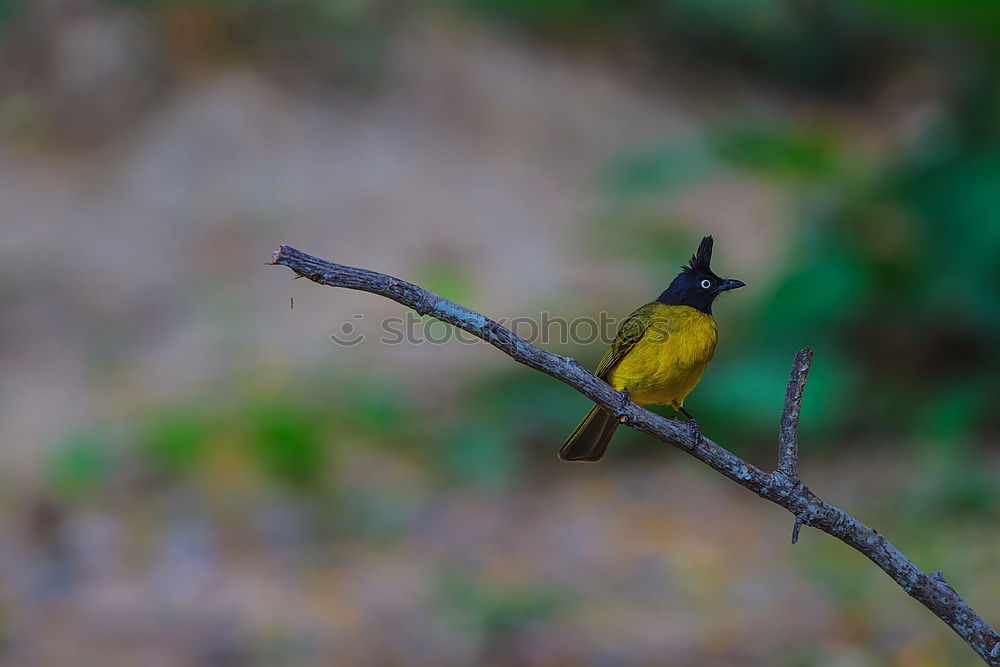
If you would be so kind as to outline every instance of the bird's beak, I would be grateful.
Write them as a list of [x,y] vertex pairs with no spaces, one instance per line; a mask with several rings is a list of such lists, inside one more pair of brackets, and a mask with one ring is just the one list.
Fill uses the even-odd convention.
[[739,280],[733,279],[724,279],[719,288],[719,292],[726,291],[736,289],[742,287],[747,284]]

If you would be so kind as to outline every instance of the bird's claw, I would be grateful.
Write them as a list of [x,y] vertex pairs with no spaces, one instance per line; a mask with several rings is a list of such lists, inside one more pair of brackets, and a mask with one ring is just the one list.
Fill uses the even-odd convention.
[[688,431],[695,446],[699,445],[702,439],[702,432],[696,420],[692,418],[685,422]]

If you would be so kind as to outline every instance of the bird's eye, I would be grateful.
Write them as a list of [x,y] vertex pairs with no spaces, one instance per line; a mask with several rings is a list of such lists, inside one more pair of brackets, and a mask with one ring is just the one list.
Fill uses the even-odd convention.
[[707,289],[711,287],[711,281],[707,279],[706,279],[701,282],[701,286],[703,289]]

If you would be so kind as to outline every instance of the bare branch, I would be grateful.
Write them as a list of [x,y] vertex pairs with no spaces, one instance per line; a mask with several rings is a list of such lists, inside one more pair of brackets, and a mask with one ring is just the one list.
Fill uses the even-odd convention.
[[[384,296],[415,310],[454,325],[493,345],[516,361],[547,374],[569,385],[610,412],[624,418],[630,426],[676,446],[713,469],[761,497],[786,509],[797,517],[797,524],[807,525],[830,534],[864,555],[877,565],[909,595],[921,603],[950,627],[988,664],[1000,667],[1000,637],[950,586],[920,570],[884,537],[842,510],[824,502],[804,485],[786,474],[768,474],[703,436],[698,443],[681,423],[655,414],[629,401],[623,402],[621,395],[570,358],[547,352],[524,340],[492,320],[420,287],[393,277],[368,270],[331,263],[308,255],[283,244],[274,254],[273,263],[289,267],[298,275],[324,285],[367,291]],[[804,385],[808,359],[796,387]],[[786,441],[783,427],[782,442],[795,442],[794,430]],[[799,389],[795,412],[802,395]],[[799,355],[808,356],[808,351],[800,351]]]
[[779,434],[778,463],[777,470],[792,481],[797,481],[798,477],[797,465],[798,459],[798,427],[803,394],[812,359],[813,353],[809,348],[797,351],[790,373],[781,418]]

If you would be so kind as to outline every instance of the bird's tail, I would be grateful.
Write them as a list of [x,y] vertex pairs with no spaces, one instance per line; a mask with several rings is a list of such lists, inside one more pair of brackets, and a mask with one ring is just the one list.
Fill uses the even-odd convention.
[[600,460],[603,456],[610,440],[619,424],[618,420],[599,406],[595,405],[566,440],[559,451],[560,460],[569,461],[591,462]]

